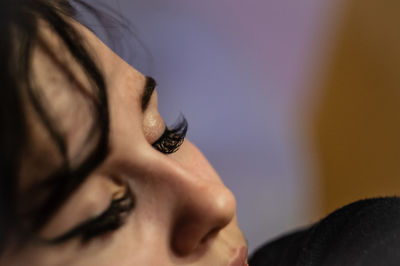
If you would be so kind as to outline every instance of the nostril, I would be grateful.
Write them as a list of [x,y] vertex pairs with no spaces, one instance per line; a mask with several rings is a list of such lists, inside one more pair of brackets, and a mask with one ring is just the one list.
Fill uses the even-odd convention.
[[191,253],[195,252],[203,246],[207,245],[211,241],[216,237],[221,229],[221,227],[217,226],[211,226],[204,220],[199,217],[191,217],[189,220],[188,217],[183,217],[181,221],[177,223],[172,236],[172,246],[175,253],[179,256],[186,256]]
[[204,244],[210,240],[211,240],[217,236],[220,230],[220,228],[216,228],[212,230],[207,234],[205,235],[201,241],[202,244]]
[[193,224],[181,224],[175,228],[172,238],[172,246],[175,253],[179,256],[185,256],[191,253],[196,250],[199,245],[202,238],[203,233],[202,233],[200,228],[199,228]]

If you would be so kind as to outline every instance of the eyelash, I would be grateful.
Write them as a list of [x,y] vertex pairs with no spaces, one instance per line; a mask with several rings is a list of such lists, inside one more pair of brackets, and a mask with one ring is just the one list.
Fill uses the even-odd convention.
[[84,243],[89,241],[95,237],[105,234],[109,232],[114,231],[122,226],[126,217],[134,207],[134,203],[133,196],[128,186],[125,193],[121,198],[112,200],[107,210],[98,216],[80,225],[74,229],[63,235],[47,242],[49,242],[53,244],[57,244],[78,236],[80,237],[82,242]]
[[171,128],[166,127],[161,137],[151,145],[157,150],[164,154],[170,154],[176,152],[180,147],[182,145],[185,138],[187,132],[188,126],[187,120],[182,116],[178,119],[178,122]]

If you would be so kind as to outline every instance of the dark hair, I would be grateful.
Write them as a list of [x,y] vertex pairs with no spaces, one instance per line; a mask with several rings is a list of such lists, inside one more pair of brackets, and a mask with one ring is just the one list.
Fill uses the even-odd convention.
[[[0,12],[0,78],[2,103],[0,107],[0,212],[0,252],[4,249],[11,240],[21,240],[34,235],[41,228],[68,197],[84,180],[86,176],[104,160],[108,151],[108,138],[109,126],[108,107],[105,82],[102,74],[94,59],[87,50],[78,33],[67,19],[75,17],[75,9],[68,0],[2,0]],[[86,73],[93,92],[90,96],[89,101],[95,107],[93,113],[94,122],[87,139],[95,135],[96,143],[87,156],[76,166],[72,167],[67,155],[67,144],[55,122],[44,106],[38,90],[34,85],[31,79],[31,59],[33,47],[38,39],[39,20],[46,22],[57,35],[67,48],[69,52]],[[42,182],[34,186],[21,197],[18,191],[18,186],[20,175],[21,157],[28,144],[29,129],[24,107],[27,101],[22,99],[22,95],[27,95],[27,98],[45,127],[63,159],[63,164]],[[27,202],[35,201],[35,195],[46,195],[39,204],[27,212],[20,207]],[[73,2],[92,10],[92,8],[82,1],[74,0]]]

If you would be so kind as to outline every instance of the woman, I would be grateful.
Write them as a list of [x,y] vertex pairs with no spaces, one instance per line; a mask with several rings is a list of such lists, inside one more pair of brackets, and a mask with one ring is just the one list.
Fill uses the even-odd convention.
[[235,199],[197,148],[184,138],[188,125],[184,118],[173,128],[166,127],[157,109],[156,83],[153,78],[144,76],[123,61],[100,41],[94,34],[74,19],[74,9],[66,0],[8,0],[1,3],[1,57],[0,76],[3,100],[0,115],[1,130],[0,195],[1,216],[0,236],[1,246],[0,265],[42,266],[53,265],[105,265],[246,265],[247,248],[245,240],[237,224],[235,210]]
[[[0,266],[62,266],[185,265],[238,266],[247,265],[247,247],[236,220],[234,197],[196,147],[184,138],[188,125],[184,117],[172,128],[167,128],[157,110],[156,82],[150,77],[146,77],[128,65],[101,42],[93,33],[73,19],[75,11],[66,0],[3,0],[0,11],[0,74],[2,102],[0,110],[0,176],[0,211]],[[259,249],[251,259],[251,265],[372,265],[400,265],[400,199],[395,197],[360,201],[340,209],[311,227],[276,240]],[[89,8],[83,2],[74,1]]]

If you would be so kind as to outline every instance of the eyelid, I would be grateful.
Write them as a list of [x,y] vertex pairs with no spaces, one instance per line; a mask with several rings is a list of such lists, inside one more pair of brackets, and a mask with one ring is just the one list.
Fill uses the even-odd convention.
[[[130,189],[127,187],[125,192],[123,196],[116,199],[112,199],[107,209],[100,214],[92,218],[91,218],[76,226],[67,232],[61,235],[51,239],[44,240],[45,243],[50,244],[58,244],[66,241],[76,237],[82,237],[82,240],[86,241],[95,236],[95,232],[90,232],[90,230],[96,230],[96,226],[102,222],[103,222],[112,215],[118,214],[120,215],[124,213],[128,214],[132,210],[134,206],[133,197]],[[128,200],[128,204],[124,204],[123,202]],[[105,229],[108,231],[115,230],[113,229]],[[84,236],[89,233],[89,236]],[[120,222],[123,223],[123,221]]]
[[154,148],[164,154],[170,154],[176,152],[180,147],[183,143],[188,129],[188,122],[182,114],[178,119],[178,121],[175,125],[170,128],[166,126],[163,133],[158,140],[155,141],[152,145]]

